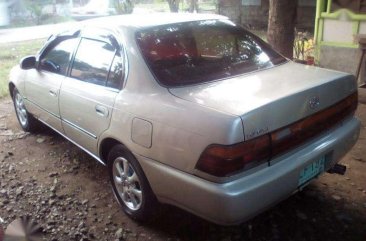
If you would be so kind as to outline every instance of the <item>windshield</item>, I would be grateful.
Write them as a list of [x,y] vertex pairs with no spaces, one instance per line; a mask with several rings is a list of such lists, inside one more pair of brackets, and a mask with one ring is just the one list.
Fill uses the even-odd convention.
[[238,26],[227,20],[206,20],[204,21],[199,21],[166,25],[145,29],[137,32],[137,42],[148,65],[157,80],[163,85],[168,87],[181,86],[206,82],[243,74],[256,70],[270,67],[286,61],[286,59],[274,51],[264,41]]

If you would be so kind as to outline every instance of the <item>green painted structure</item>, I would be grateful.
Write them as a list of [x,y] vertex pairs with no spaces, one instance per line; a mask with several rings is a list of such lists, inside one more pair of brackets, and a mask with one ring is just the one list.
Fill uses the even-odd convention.
[[[366,35],[366,1],[362,0],[358,0],[352,1],[352,8],[348,8],[347,5],[342,5],[342,3],[346,1],[336,0],[317,0],[314,35],[315,47],[315,55],[316,63],[320,66],[356,74],[358,65],[360,60],[361,52],[359,48],[358,39],[359,35]],[[365,82],[365,70],[361,70],[361,76],[358,80],[360,84]]]

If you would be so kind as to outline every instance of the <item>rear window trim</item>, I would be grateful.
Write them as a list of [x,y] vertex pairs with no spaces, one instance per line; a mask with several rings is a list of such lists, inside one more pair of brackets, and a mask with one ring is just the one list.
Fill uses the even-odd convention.
[[153,73],[154,77],[159,84],[160,85],[168,89],[174,89],[190,87],[195,86],[204,85],[217,82],[224,81],[229,79],[245,77],[252,74],[259,72],[268,70],[274,68],[278,67],[287,63],[291,61],[286,58],[286,61],[283,62],[276,65],[267,67],[265,68],[259,69],[244,73],[230,76],[213,80],[197,83],[193,83],[184,85],[170,86],[162,84],[159,82]]

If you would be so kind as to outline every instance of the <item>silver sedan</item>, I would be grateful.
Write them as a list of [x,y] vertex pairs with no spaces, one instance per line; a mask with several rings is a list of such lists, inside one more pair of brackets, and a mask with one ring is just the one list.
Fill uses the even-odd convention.
[[11,71],[9,85],[19,123],[24,130],[34,132],[45,124],[107,166],[114,193],[126,214],[135,219],[142,220],[153,217],[159,202],[177,206],[213,222],[225,225],[237,224],[261,212],[306,186],[312,180],[326,171],[340,172],[337,163],[354,144],[358,138],[360,123],[354,116],[357,105],[357,85],[353,75],[294,63],[277,53],[264,41],[222,16],[194,14],[157,14],[107,17],[88,21],[78,28],[50,37],[38,54],[26,57]]

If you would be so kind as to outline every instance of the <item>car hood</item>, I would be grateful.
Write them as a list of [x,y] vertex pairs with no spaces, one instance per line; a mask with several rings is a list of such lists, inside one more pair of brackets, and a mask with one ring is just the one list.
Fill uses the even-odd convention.
[[[254,72],[244,75],[218,81],[192,86],[173,88],[169,89],[170,93],[179,98],[199,104],[218,111],[240,116],[243,121],[244,131],[247,139],[253,138],[258,135],[252,133],[259,133],[268,132],[280,128],[312,114],[329,106],[335,103],[349,95],[357,89],[356,81],[353,76],[345,73],[309,66],[298,64],[290,61],[284,64],[268,69]],[[310,106],[313,99],[317,100],[316,106]]]

